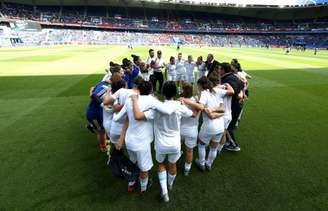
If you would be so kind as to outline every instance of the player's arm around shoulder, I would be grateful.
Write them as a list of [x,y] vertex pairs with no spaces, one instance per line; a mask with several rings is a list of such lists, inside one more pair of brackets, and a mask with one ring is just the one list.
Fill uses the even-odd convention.
[[180,113],[182,117],[194,117],[194,112],[185,105],[178,101],[177,102],[177,108],[179,109],[177,109]]
[[138,98],[140,98],[136,95],[132,95],[131,97],[133,112],[135,120],[139,121],[146,120],[147,120],[147,118],[144,112],[142,112],[140,108],[138,102]]
[[226,91],[226,95],[231,96],[233,96],[235,94],[234,90],[230,84],[228,83],[224,84],[225,87],[224,88]]
[[126,118],[128,104],[128,100],[125,105],[122,107],[118,113],[114,114],[113,119],[115,121],[119,121],[123,119],[125,116]]
[[174,111],[175,113],[176,108],[173,106],[168,106],[164,104],[164,103],[153,97],[152,96],[151,104],[151,108],[163,114],[171,115]]

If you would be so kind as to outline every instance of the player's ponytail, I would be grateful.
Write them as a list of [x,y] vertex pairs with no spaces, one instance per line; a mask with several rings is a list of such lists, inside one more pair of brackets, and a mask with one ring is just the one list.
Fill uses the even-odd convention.
[[133,54],[130,56],[133,58],[133,62],[136,63],[137,63],[140,58],[141,57]]

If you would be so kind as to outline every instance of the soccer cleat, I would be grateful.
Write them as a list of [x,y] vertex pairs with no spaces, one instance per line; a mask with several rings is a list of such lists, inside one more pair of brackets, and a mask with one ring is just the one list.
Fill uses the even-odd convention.
[[105,144],[100,144],[99,147],[100,147],[100,151],[103,152],[107,153],[108,152],[107,145]]
[[205,172],[206,168],[205,170],[205,165],[201,165],[198,159],[195,159],[195,163],[197,167],[201,172]]
[[145,194],[148,189],[150,189],[153,183],[152,179],[150,177],[148,180],[147,189],[143,191],[140,190],[140,191],[139,195],[142,196]]
[[134,183],[130,185],[128,183],[128,192],[133,192],[135,185],[135,183]]
[[234,145],[232,144],[228,144],[230,145],[225,145],[223,148],[226,150],[231,151],[235,151],[236,152],[241,150],[239,145],[238,144]]
[[206,170],[209,171],[211,171],[212,167],[211,165],[206,164],[205,167],[206,165]]
[[163,201],[167,203],[168,201],[169,203],[169,196],[167,192],[166,194],[162,195],[161,196]]

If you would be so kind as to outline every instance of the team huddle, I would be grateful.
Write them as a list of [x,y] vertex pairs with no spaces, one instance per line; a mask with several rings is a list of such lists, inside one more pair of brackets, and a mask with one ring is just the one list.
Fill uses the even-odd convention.
[[[183,59],[182,53],[178,54],[177,58],[171,56],[168,65],[164,62],[161,51],[157,51],[157,57],[154,50],[150,48],[149,56],[144,63],[139,56],[132,55],[133,61],[124,58],[121,65],[111,62],[108,70],[102,81],[90,89],[90,102],[87,109],[88,129],[97,134],[101,151],[106,151],[111,144],[110,150],[126,150],[130,160],[137,165],[140,171],[139,181],[128,181],[128,191],[131,192],[137,184],[140,185],[140,193],[144,194],[152,183],[149,177],[149,172],[153,166],[152,149],[152,144],[154,140],[155,158],[158,168],[158,177],[161,189],[161,196],[164,202],[170,201],[168,191],[172,189],[177,172],[177,163],[181,156],[184,148],[184,175],[189,176],[193,161],[198,169],[203,172],[211,170],[216,158],[220,153],[222,149],[233,151],[240,151],[240,147],[236,140],[234,133],[242,112],[244,103],[248,96],[248,80],[250,76],[242,70],[238,61],[234,59],[229,63],[220,63],[215,60],[212,54],[208,55],[207,60],[203,61],[201,56],[194,62],[192,56],[188,56],[187,60]],[[198,157],[194,159],[194,148],[198,148]],[[197,81],[195,75],[195,69],[197,69]],[[165,101],[159,101],[162,95]],[[196,82],[197,91],[193,89]]]

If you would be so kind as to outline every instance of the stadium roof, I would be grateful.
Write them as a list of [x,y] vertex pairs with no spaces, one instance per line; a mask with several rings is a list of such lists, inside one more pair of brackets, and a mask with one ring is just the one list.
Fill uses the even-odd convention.
[[[194,11],[215,13],[248,17],[252,17],[276,20],[281,20],[304,19],[323,17],[328,17],[328,0],[260,0],[261,3],[253,4],[246,4],[246,2],[252,3],[259,2],[259,0],[180,0],[3,0],[6,2],[10,2],[34,5],[50,5],[73,6],[108,6],[131,7],[140,7],[158,9]],[[222,2],[236,2],[235,4],[231,3],[219,3]],[[287,2],[283,7],[282,2]],[[268,5],[270,1],[272,5]],[[218,2],[215,4],[212,2]],[[243,2],[245,4],[239,4]],[[312,2],[314,4],[308,4]]]

